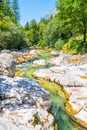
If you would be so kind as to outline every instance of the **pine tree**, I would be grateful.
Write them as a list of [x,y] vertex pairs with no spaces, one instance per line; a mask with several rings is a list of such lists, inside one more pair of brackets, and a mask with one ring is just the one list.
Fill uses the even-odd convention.
[[19,8],[18,0],[13,0],[12,4],[12,8],[15,16],[15,22],[19,22],[20,21]]
[[29,24],[27,21],[24,27],[26,29],[24,30],[29,30],[30,29]]

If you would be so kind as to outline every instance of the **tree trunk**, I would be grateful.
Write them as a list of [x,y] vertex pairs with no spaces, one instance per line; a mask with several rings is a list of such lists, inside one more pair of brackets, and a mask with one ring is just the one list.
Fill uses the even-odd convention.
[[86,29],[85,27],[83,34],[84,35],[84,39],[83,39],[85,44],[86,40]]

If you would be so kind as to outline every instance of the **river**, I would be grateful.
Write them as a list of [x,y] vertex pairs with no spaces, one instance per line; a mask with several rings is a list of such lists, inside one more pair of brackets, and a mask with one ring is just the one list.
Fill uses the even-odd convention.
[[[41,79],[35,79],[32,77],[32,73],[36,70],[38,69],[42,69],[51,67],[51,65],[49,64],[45,67],[38,67],[33,65],[32,62],[34,61],[30,61],[28,62],[20,64],[22,65],[17,65],[17,70],[20,71],[19,74],[19,76],[24,77],[26,77],[36,80],[41,86],[42,87],[49,91],[50,93],[53,104],[51,109],[50,112],[54,115],[55,121],[55,130],[85,130],[87,129],[83,128],[73,121],[69,115],[65,112],[65,107],[64,109],[66,99],[65,96],[65,95],[61,87],[61,86],[58,85],[54,83]],[[48,63],[49,58],[47,61]]]

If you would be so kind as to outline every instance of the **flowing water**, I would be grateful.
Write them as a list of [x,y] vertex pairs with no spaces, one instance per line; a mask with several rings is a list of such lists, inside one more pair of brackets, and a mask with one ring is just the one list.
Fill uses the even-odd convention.
[[[48,81],[41,79],[36,80],[38,79],[35,80],[41,85],[41,86],[49,91],[51,96],[52,102],[53,102],[52,109],[50,110],[53,115],[54,115],[55,121],[55,130],[85,130],[87,129],[83,128],[74,122],[70,117],[65,111],[64,104],[65,106],[65,96],[63,92],[61,87],[54,83],[52,83]],[[32,61],[26,63],[24,63],[20,65],[17,66],[17,69],[20,70],[20,76],[25,77],[27,77],[33,79],[32,74],[35,71],[39,69],[49,68],[51,65],[49,64],[45,67],[39,67],[33,66]]]

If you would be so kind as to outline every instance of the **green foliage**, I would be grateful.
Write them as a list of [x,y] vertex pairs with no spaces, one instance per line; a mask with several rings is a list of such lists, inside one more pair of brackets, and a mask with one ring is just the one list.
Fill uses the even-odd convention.
[[[79,53],[83,53],[87,52],[87,35],[86,37],[87,29],[87,4],[86,0],[57,0],[56,5],[57,10],[58,8],[58,12],[55,17],[47,19],[45,18],[41,18],[40,22],[38,24],[34,19],[29,23],[27,22],[24,27],[25,28],[21,28],[18,22],[19,22],[20,19],[19,14],[19,9],[18,0],[1,0],[0,3],[0,46],[3,50],[3,48],[13,49],[11,48],[16,48],[21,49],[21,48],[34,45],[35,46],[37,45],[41,47],[46,47],[46,46],[54,48],[54,46],[57,50],[61,50],[63,45],[63,51],[67,53],[75,53],[73,54]],[[83,36],[82,39],[76,39],[72,40],[71,37],[75,37],[78,35]],[[10,2],[12,2],[12,7],[10,3]],[[64,42],[66,43],[64,46]]]
[[32,22],[31,20],[29,25],[29,23],[26,23],[25,27],[26,35],[29,41],[31,46],[35,44],[37,44],[39,37],[39,33],[38,35],[39,31],[38,32],[39,28],[37,23],[33,18]]
[[85,42],[86,40],[86,36],[87,24],[86,19],[87,21],[87,7],[86,0],[78,0],[80,1],[76,0],[71,1],[73,0],[58,0],[57,4],[56,5],[56,6],[58,9],[59,10],[58,15],[59,20],[63,22],[61,23],[63,23],[65,27],[63,28],[65,28],[70,25],[70,28],[73,36],[74,35],[77,33],[81,33],[85,36],[84,37],[83,41]]
[[44,47],[45,45],[45,40],[41,38],[40,39],[37,45],[41,47]]
[[2,19],[6,16],[9,16],[11,19],[12,20],[14,21],[15,17],[13,12],[12,9],[11,10],[9,3],[8,5],[8,1],[4,0],[6,1],[2,3],[0,1],[0,20],[4,20]]
[[18,0],[13,0],[12,3],[12,9],[14,13],[15,18],[15,22],[19,22],[20,20],[19,9]]
[[6,18],[5,16],[1,22],[0,20],[0,29],[1,27],[0,34],[0,48],[2,49],[6,48],[7,49],[16,49],[14,48],[20,49],[27,46],[28,43],[26,38],[25,34],[21,28],[18,27],[20,26],[18,26],[10,20],[10,18],[6,16]]
[[40,23],[49,24],[47,23],[51,20],[49,19],[47,19],[43,17],[43,18],[40,19]]
[[26,36],[25,33],[25,31],[18,25],[17,21],[14,20],[16,19],[15,15],[10,6],[10,1],[8,0],[3,0],[5,1],[1,3],[0,1],[0,8],[1,6],[0,11],[0,49],[21,49],[28,46],[29,45],[29,41]]
[[45,41],[45,45],[49,46],[50,47],[54,47],[56,41],[57,41],[61,34],[59,33],[61,33],[59,29],[58,19],[55,18],[51,20],[46,27],[43,32],[43,37]]
[[40,55],[37,57],[41,59],[49,60],[51,56],[50,51],[51,50],[47,49],[43,48],[45,49],[40,51]]
[[46,21],[42,20],[40,21],[42,22],[37,23],[33,18],[32,22],[31,20],[29,24],[28,21],[25,25],[24,30],[25,28],[27,38],[29,39],[31,47],[33,45],[37,45],[43,47],[44,45],[44,40],[42,35],[43,33],[43,31],[46,25]]
[[55,44],[54,46],[56,50],[62,50],[63,44],[64,46],[64,41],[62,39],[58,39],[58,40]]
[[[84,53],[85,52],[84,48],[85,49],[84,45],[81,40],[74,40],[71,38],[63,47],[64,54],[65,53],[72,53],[73,54]],[[86,49],[86,51],[87,51],[87,50]]]
[[24,28],[26,31],[30,29],[29,24],[28,22],[27,22],[24,27]]

